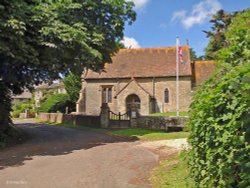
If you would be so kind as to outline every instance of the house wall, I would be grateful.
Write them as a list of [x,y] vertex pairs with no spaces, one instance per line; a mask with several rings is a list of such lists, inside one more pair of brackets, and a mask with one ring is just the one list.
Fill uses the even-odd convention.
[[[150,96],[155,96],[156,100],[156,112],[161,112],[176,111],[176,82],[174,77],[168,77],[164,78],[136,78],[136,80],[147,92],[142,89],[133,81],[121,92],[119,94],[115,100],[114,96],[127,85],[131,79],[98,79],[86,80],[83,86],[86,92],[85,99],[85,103],[81,93],[77,106],[78,113],[83,113],[89,115],[99,115],[102,101],[101,95],[102,89],[102,85],[113,85],[112,90],[112,102],[108,104],[111,110],[116,113],[120,112],[122,113],[126,112],[126,100],[127,96],[131,94],[137,94],[141,101],[141,105],[140,114],[145,115],[150,114]],[[191,77],[180,77],[179,85],[180,103],[180,111],[188,111],[191,99]],[[164,92],[167,87],[170,93],[170,103],[164,103]],[[80,108],[82,104],[86,104],[86,108]],[[85,109],[85,111],[81,110]]]
[[55,94],[65,94],[67,93],[65,89],[65,86],[63,85],[59,85],[61,86],[58,86],[51,88],[48,86],[41,88],[35,88],[35,95],[34,93],[35,105],[36,107],[40,107],[40,101],[45,97],[47,92],[49,91]]

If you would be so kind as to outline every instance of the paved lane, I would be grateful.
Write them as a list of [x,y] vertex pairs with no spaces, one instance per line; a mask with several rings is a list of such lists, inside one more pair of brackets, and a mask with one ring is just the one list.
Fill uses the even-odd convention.
[[148,179],[151,171],[153,167],[158,164],[159,156],[144,147],[141,146],[140,141],[127,140],[120,138],[110,136],[101,131],[81,130],[70,129],[66,128],[34,123],[24,123],[16,125],[27,134],[28,138],[24,143],[0,151],[0,188],[8,187],[53,188],[81,188],[142,188],[151,187],[150,183]]

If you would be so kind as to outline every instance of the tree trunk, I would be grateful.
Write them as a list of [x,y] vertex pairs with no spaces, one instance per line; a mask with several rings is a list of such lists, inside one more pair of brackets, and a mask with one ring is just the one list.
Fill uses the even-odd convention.
[[7,142],[8,137],[11,136],[12,132],[12,122],[10,117],[11,105],[11,93],[7,87],[0,81],[0,143],[4,143]]

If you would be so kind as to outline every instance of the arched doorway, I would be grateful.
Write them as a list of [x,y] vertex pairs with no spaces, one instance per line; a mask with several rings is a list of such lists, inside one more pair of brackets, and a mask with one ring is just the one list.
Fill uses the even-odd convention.
[[141,106],[141,102],[139,97],[135,94],[130,94],[132,95],[127,96],[126,101],[126,110],[129,111],[131,110],[131,106],[132,104],[136,105],[137,109],[139,110]]

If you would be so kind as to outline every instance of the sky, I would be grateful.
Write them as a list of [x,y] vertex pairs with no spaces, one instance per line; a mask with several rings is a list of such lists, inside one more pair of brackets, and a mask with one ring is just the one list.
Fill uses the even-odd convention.
[[126,25],[125,29],[123,42],[126,47],[135,48],[161,47],[170,46],[175,46],[177,35],[180,39],[181,45],[186,45],[188,39],[190,47],[194,49],[197,55],[199,56],[204,54],[204,49],[207,45],[209,40],[206,36],[203,30],[207,31],[210,30],[211,25],[209,21],[212,15],[221,9],[225,10],[227,12],[239,11],[250,7],[250,0],[126,0],[129,1],[133,1],[135,5],[134,9],[137,14],[137,20],[131,25]]

